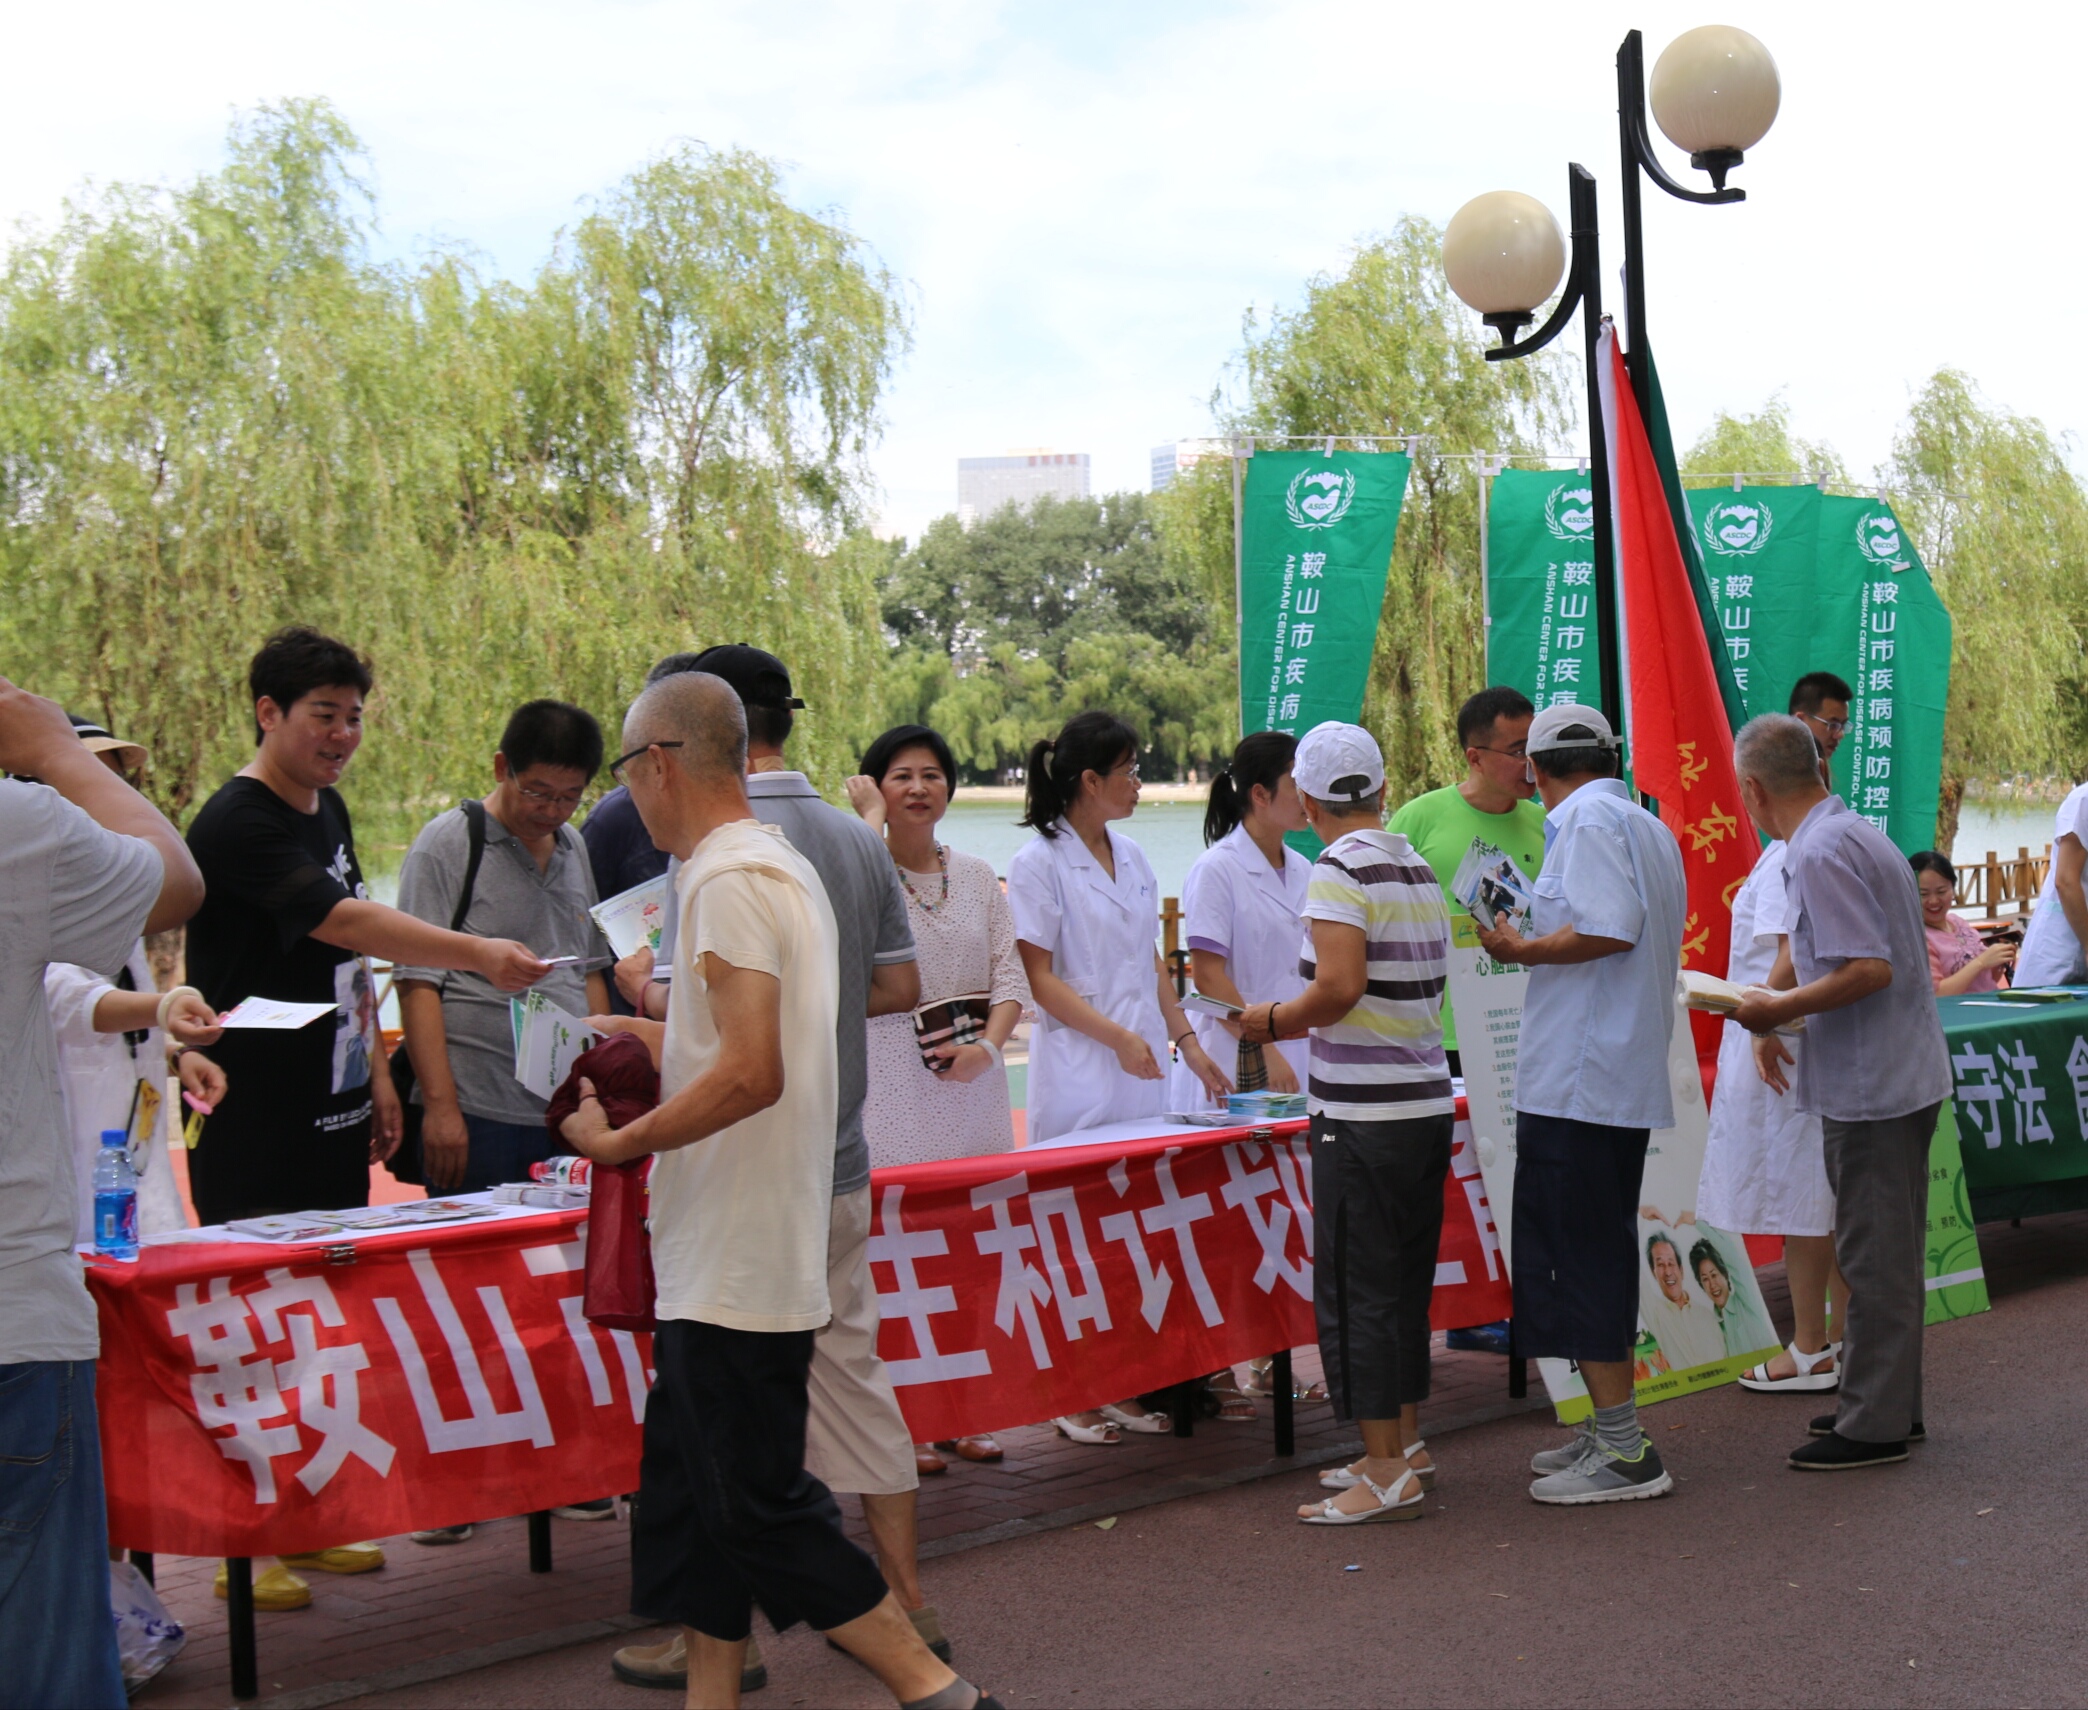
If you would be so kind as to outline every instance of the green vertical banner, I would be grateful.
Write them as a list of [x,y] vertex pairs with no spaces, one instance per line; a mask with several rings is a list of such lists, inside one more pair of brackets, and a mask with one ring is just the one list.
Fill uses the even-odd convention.
[[1910,854],[1933,847],[1939,798],[1944,715],[1951,667],[1952,623],[1890,505],[1881,499],[1827,497],[1821,503],[1817,581],[1833,608],[1823,612],[1847,663],[1834,666],[1852,685],[1851,723],[1833,764],[1837,787],[1853,809],[1885,832],[1902,851]]
[[1786,710],[1792,684],[1809,671],[1830,670],[1851,684],[1850,726],[1832,763],[1837,792],[1909,854],[1933,845],[1951,653],[1951,622],[1887,502],[1823,495],[1810,485],[1698,489],[1687,496],[1721,632],[1748,717]]
[[1792,683],[1809,671],[1828,668],[1845,674],[1846,659],[1830,651],[1819,632],[1815,578],[1821,494],[1815,486],[1807,485],[1694,490],[1687,493],[1694,540],[1705,569],[1707,587],[1746,718],[1786,710]]
[[1404,453],[1257,451],[1248,462],[1243,483],[1241,533],[1241,730],[1301,733],[1326,720],[1354,722],[1360,717],[1411,459]]
[[1597,588],[1594,567],[1595,491],[1587,473],[1506,469],[1493,479],[1488,504],[1487,583],[1487,682],[1516,687],[1540,709],[1555,704],[1601,705],[1603,691],[1595,612],[1609,591]]

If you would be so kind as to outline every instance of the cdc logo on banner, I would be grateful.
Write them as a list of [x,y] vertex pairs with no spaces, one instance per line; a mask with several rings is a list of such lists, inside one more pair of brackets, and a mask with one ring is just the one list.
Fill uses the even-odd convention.
[[1356,493],[1354,473],[1330,469],[1301,471],[1290,483],[1286,491],[1286,507],[1291,522],[1299,528],[1313,530],[1330,528],[1347,513]]
[[1544,509],[1545,526],[1554,537],[1567,540],[1585,539],[1591,535],[1595,518],[1592,487],[1568,483],[1555,487],[1547,498]]
[[1760,552],[1768,543],[1774,518],[1768,506],[1758,500],[1731,500],[1714,505],[1706,512],[1700,529],[1706,551],[1721,556],[1751,556]]

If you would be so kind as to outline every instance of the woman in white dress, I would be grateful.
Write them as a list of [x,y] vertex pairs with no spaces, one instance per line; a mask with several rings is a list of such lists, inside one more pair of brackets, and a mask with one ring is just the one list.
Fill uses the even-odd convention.
[[[990,863],[941,844],[935,835],[955,788],[955,765],[944,738],[928,727],[908,724],[889,730],[872,743],[846,788],[859,815],[883,835],[908,901],[921,985],[920,1014],[941,1014],[952,1000],[965,1000],[960,1031],[977,1037],[923,1047],[912,1014],[878,1016],[868,1022],[868,1083],[863,1124],[873,1168],[1011,1151],[1014,1143],[1008,1083],[1002,1053],[1031,995],[1016,950],[1012,912]],[[970,1461],[999,1461],[1004,1452],[990,1435],[974,1435],[939,1445]],[[917,1467],[926,1474],[947,1470],[936,1444],[916,1444]]]
[[[1749,1389],[1825,1391],[1837,1387],[1840,1343],[1829,1339],[1829,1308],[1835,1328],[1844,1322],[1848,1291],[1834,1258],[1834,1199],[1825,1174],[1821,1122],[1796,1110],[1794,1096],[1766,1085],[1757,1069],[1752,1035],[1730,1024],[1723,1032],[1696,1208],[1698,1220],[1721,1231],[1783,1235],[1794,1322],[1794,1337],[1787,1348],[1739,1378]],[[1735,985],[1765,984],[1785,948],[1790,922],[1784,871],[1786,845],[1770,842],[1733,901],[1729,978]],[[1806,1047],[1801,1037],[1770,1036],[1792,1058]]]
[[[1203,830],[1207,849],[1190,868],[1183,889],[1184,926],[1195,991],[1242,1005],[1293,1000],[1307,985],[1299,971],[1303,911],[1311,864],[1283,841],[1286,833],[1304,829],[1304,815],[1290,772],[1297,738],[1281,731],[1246,736],[1213,781]],[[1271,1048],[1240,1043],[1238,1024],[1198,1013],[1188,1019],[1206,1053],[1218,1064],[1235,1066],[1234,1082],[1243,1090],[1300,1091],[1308,1070],[1309,1040],[1301,1038]],[[1170,1074],[1169,1107],[1187,1111],[1210,1101],[1204,1085],[1185,1063],[1177,1063]]]
[[[1137,736],[1109,713],[1086,712],[1069,720],[1056,738],[1038,742],[1029,755],[1024,823],[1038,832],[1011,860],[1007,887],[1020,952],[1039,1016],[1029,1052],[1027,1138],[1032,1146],[1102,1124],[1161,1120],[1168,1106],[1163,1062],[1170,1043],[1179,1051],[1209,1097],[1221,1097],[1231,1084],[1203,1048],[1184,1016],[1156,944],[1160,901],[1151,869],[1138,845],[1111,828],[1136,810],[1139,792]],[[1054,1420],[1061,1434],[1084,1443],[1116,1443],[1119,1428],[1156,1433],[1171,1428],[1166,1416],[1130,1401]]]

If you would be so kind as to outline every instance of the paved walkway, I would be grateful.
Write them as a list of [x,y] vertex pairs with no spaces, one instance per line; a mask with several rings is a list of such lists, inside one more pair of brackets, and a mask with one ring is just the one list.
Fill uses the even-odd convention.
[[[1347,1439],[1322,1408],[1301,1410],[1298,1459],[1272,1462],[1264,1422],[1080,1451],[1031,1428],[1008,1432],[1002,1468],[960,1466],[924,1487],[925,1581],[960,1646],[960,1666],[1020,1704],[2079,1702],[2088,1571],[2079,1550],[2088,1481],[2048,1478],[2058,1446],[2077,1436],[2078,1371],[2088,1364],[2088,1213],[1982,1230],[1998,1311],[1931,1332],[1930,1444],[1909,1468],[1831,1478],[1791,1474],[1781,1465],[1815,1403],[1721,1389],[1648,1415],[1682,1482],[1674,1500],[1564,1514],[1527,1503],[1522,1462],[1557,1437],[1543,1412],[1507,1404],[1499,1359],[1442,1355],[1428,1425],[1445,1472],[1426,1524],[1321,1532],[1286,1519],[1313,1487],[1300,1469],[1341,1453]],[[278,1705],[660,1704],[665,1696],[614,1684],[604,1658],[626,1635],[623,1526],[558,1523],[556,1573],[529,1576],[520,1521],[501,1521],[454,1550],[396,1544],[384,1573],[318,1583],[314,1610],[261,1618],[262,1693]],[[222,1616],[202,1563],[164,1562],[162,1587],[195,1636],[188,1651],[138,1702],[163,1707],[227,1702]],[[886,1703],[872,1679],[801,1631],[770,1641],[777,1683],[754,1706]]]

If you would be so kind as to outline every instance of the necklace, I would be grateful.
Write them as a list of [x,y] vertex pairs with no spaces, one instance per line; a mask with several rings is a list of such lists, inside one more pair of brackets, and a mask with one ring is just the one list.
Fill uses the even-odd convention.
[[906,868],[895,863],[903,886],[911,902],[918,906],[925,913],[931,914],[947,903],[949,895],[947,848],[938,842],[935,846],[940,878],[940,893],[938,898],[931,902],[916,891]]

